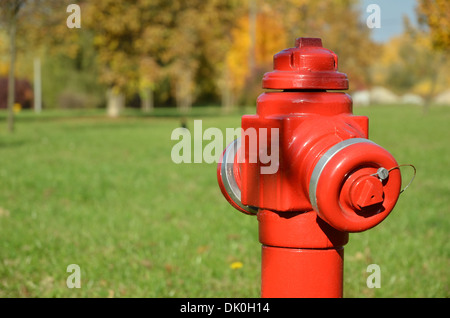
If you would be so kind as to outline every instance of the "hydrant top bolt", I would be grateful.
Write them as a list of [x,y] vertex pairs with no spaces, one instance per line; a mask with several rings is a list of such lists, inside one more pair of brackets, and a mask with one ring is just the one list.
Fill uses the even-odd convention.
[[274,70],[265,74],[263,78],[263,88],[270,89],[296,89],[335,90],[344,90],[348,89],[348,80],[346,74],[338,72],[338,57],[333,51],[323,48],[321,38],[298,38],[296,41],[296,47],[292,48],[286,49],[274,55]]
[[297,38],[295,42],[295,46],[296,48],[309,47],[323,47],[322,43],[321,38],[309,38],[299,37],[301,38]]

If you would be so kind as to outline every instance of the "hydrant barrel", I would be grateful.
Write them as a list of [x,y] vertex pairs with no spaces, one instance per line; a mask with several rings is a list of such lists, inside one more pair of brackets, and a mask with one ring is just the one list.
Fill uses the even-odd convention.
[[[220,189],[231,205],[243,213],[257,216],[259,227],[259,239],[262,244],[262,297],[342,297],[343,247],[348,241],[348,233],[368,230],[383,221],[394,208],[400,193],[401,177],[396,160],[388,151],[368,139],[368,117],[352,115],[352,98],[347,93],[331,91],[348,89],[347,75],[338,71],[338,57],[333,51],[323,48],[320,38],[298,38],[294,47],[282,51],[274,55],[274,70],[265,74],[263,78],[263,88],[276,90],[263,93],[257,99],[256,114],[242,116],[242,136],[226,148],[218,165],[217,174]],[[268,153],[275,161],[267,162]]]
[[263,245],[262,250],[262,274],[261,297],[267,298],[341,298],[343,294],[343,261],[344,247],[323,250],[313,249],[302,249],[282,248]]

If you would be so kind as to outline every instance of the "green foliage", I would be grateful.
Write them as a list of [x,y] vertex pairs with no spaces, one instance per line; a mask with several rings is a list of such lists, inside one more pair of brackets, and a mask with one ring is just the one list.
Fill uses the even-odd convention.
[[[92,41],[92,35],[86,32],[81,34],[79,45],[74,59],[62,53],[51,54],[43,58],[43,84],[44,108],[81,108],[87,107],[90,108],[104,105],[105,86],[98,81],[99,70],[96,62],[97,55],[93,47],[90,45]],[[79,105],[74,104],[73,107],[61,104],[61,101],[67,100],[70,94],[73,96],[72,100],[77,100],[81,102]],[[80,95],[79,99],[74,95]]]

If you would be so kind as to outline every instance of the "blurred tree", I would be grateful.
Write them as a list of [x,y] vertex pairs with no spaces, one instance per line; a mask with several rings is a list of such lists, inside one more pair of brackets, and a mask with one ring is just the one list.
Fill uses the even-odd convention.
[[20,22],[21,27],[18,31],[19,38],[24,40],[20,44],[22,50],[29,50],[31,47],[39,52],[44,49],[45,53],[54,55],[61,54],[69,57],[75,59],[80,48],[79,40],[81,33],[68,28],[66,21],[69,14],[65,11],[68,5],[74,3],[80,3],[80,0],[25,0],[26,4],[23,9],[23,13]]
[[164,2],[165,6],[162,10],[171,18],[164,22],[164,37],[160,45],[162,49],[159,56],[165,72],[171,80],[173,91],[178,107],[186,112],[190,108],[193,101],[203,93],[208,92],[216,92],[216,83],[222,91],[218,95],[226,95],[227,89],[223,81],[227,73],[227,69],[224,60],[230,45],[230,31],[236,18],[242,11],[240,2],[236,0],[189,0],[179,0],[168,3]]
[[428,27],[427,42],[431,42],[431,47],[434,51],[435,71],[430,77],[430,87],[428,93],[425,97],[424,112],[427,112],[432,98],[434,95],[437,89],[439,78],[442,74],[448,74],[448,70],[450,47],[450,1],[446,0],[420,0],[417,9],[419,23],[422,25],[427,25]]
[[134,4],[126,1],[119,1],[105,0],[105,1],[86,2],[83,11],[83,27],[85,26],[94,32],[94,44],[98,53],[98,61],[100,65],[101,76],[100,79],[109,86],[107,97],[107,107],[108,115],[112,117],[118,116],[124,105],[126,89],[133,87],[137,87],[139,76],[138,72],[139,64],[137,57],[139,53],[136,44],[141,37],[144,23],[141,23],[141,15],[142,11],[140,5],[145,5],[144,1],[138,1]]
[[3,0],[2,5],[0,8],[0,16],[1,20],[5,25],[8,31],[9,39],[9,49],[10,61],[9,65],[8,86],[8,97],[7,101],[8,115],[8,131],[13,133],[14,129],[14,111],[13,111],[15,91],[15,69],[16,47],[16,42],[17,22],[19,14],[26,0]]
[[[206,2],[202,14],[203,18],[199,34],[199,67],[196,78],[196,82],[201,90],[207,90],[209,97],[220,96],[222,105],[225,110],[229,110],[234,105],[234,100],[232,90],[233,83],[232,83],[230,67],[227,61],[227,55],[233,43],[232,31],[240,17],[247,14],[247,7],[239,0],[215,0]],[[196,94],[201,97],[201,91]]]
[[87,28],[77,29],[68,29],[67,20],[69,14],[66,10],[68,5],[74,3],[83,4],[83,1],[75,0],[28,0],[23,7],[19,16],[17,34],[17,74],[32,79],[33,65],[32,61],[39,57],[42,61],[43,81],[42,86],[44,107],[54,107],[58,105],[63,108],[68,106],[57,103],[68,98],[75,101],[78,97],[85,102],[76,107],[100,104],[99,86],[96,76],[95,52],[92,43],[92,33]]
[[429,28],[433,46],[435,49],[447,51],[447,54],[450,50],[450,1],[446,0],[420,0],[417,9],[420,24],[426,24]]
[[365,24],[360,17],[361,11],[358,0],[327,0],[319,1],[297,0],[288,0],[285,2],[277,2],[275,5],[279,7],[279,11],[286,17],[287,28],[290,38],[302,36],[322,38],[323,46],[332,50],[339,56],[339,70],[347,74],[351,85],[350,89],[367,87],[372,85],[370,66],[377,55],[379,48],[371,39],[370,34],[371,30]]
[[330,0],[323,2],[321,0],[318,10],[325,21],[320,32],[324,46],[334,51],[339,56],[339,70],[347,74],[349,78],[350,90],[365,88],[373,86],[373,80],[371,67],[380,53],[381,47],[372,41],[370,34],[371,30],[360,17],[359,1],[351,0]]
[[377,84],[386,86],[398,94],[414,93],[424,97],[424,111],[427,111],[431,101],[436,93],[445,89],[450,85],[450,78],[445,76],[449,71],[449,65],[450,61],[444,52],[433,49],[433,44],[428,32],[414,28],[405,18],[405,23],[406,29],[404,33],[391,39],[383,48],[382,52],[374,67],[376,71],[375,76],[375,80]]
[[[358,0],[326,0],[322,1],[300,0],[288,0],[284,1],[272,0],[253,0],[248,2],[248,15],[241,15],[232,31],[232,45],[227,55],[227,60],[234,95],[243,92],[241,97],[245,104],[253,103],[260,91],[261,83],[261,77],[264,72],[271,70],[272,55],[294,43],[295,39],[299,37],[321,37],[324,46],[336,52],[340,60],[339,69],[348,75],[353,88],[364,88],[372,85],[372,79],[371,66],[381,48],[370,39],[370,31],[360,17],[361,13]],[[252,48],[252,17],[256,13],[251,13],[252,9],[252,3],[257,6],[255,29],[256,29],[255,48]],[[255,63],[246,62],[253,53]],[[252,65],[255,65],[256,76],[251,75]],[[250,86],[248,78],[254,78]]]
[[[117,92],[128,90],[140,90],[146,108],[150,109],[154,89],[158,82],[169,79],[177,105],[183,111],[188,111],[193,101],[202,91],[207,90],[216,75],[226,52],[227,32],[233,23],[234,16],[233,12],[238,6],[238,1],[214,0],[178,0],[174,1],[152,0],[141,0],[132,2],[106,0],[99,2],[90,2],[83,14],[85,18],[85,25],[95,33],[95,45],[99,55],[99,60],[102,70],[102,80]],[[198,76],[199,73],[211,75],[210,77]]]
[[[237,22],[235,26],[231,31],[232,39],[232,45],[227,53],[226,60],[233,99],[233,104],[236,97],[242,99],[244,104],[253,103],[257,95],[260,91],[261,83],[261,77],[263,73],[269,71],[271,67],[273,55],[287,47],[287,39],[281,17],[269,4],[263,4],[258,9],[254,26],[252,26],[252,15],[243,15]],[[253,40],[251,34],[254,27],[257,31]]]
[[[260,91],[262,74],[270,70],[273,55],[288,46],[298,36],[314,36],[323,38],[324,46],[335,51],[341,57],[340,70],[348,74],[353,85],[360,86],[370,85],[371,77],[368,69],[377,48],[370,40],[368,28],[360,22],[356,0],[326,0],[322,1],[300,0],[248,0],[244,2],[237,0],[149,0],[123,1],[104,0],[100,1],[37,0],[29,2],[49,1],[53,6],[39,14],[40,23],[46,26],[45,32],[30,26],[38,20],[38,15],[31,17],[28,37],[45,44],[45,52],[52,52],[68,58],[79,71],[86,74],[86,83],[91,83],[96,76],[95,67],[92,62],[96,58],[101,82],[109,87],[109,108],[115,115],[124,105],[124,96],[139,93],[143,111],[150,111],[153,107],[153,100],[175,101],[178,107],[187,112],[194,101],[202,99],[210,101],[221,97],[222,105],[230,107],[238,99],[246,104],[253,103]],[[65,24],[68,13],[56,5],[66,6],[70,1],[81,5],[82,29],[69,30]]]
[[0,28],[0,76],[7,76],[7,75],[9,71],[9,63],[8,54],[9,50],[8,45],[8,35],[6,31],[2,28]]
[[174,94],[176,99],[177,105],[183,113],[187,113],[191,107],[195,92],[194,82],[193,79],[199,65],[197,46],[200,29],[199,22],[201,18],[198,8],[201,8],[201,3],[194,3],[197,1],[180,1],[170,9],[175,19],[171,37],[166,48],[166,52],[169,63],[167,64],[168,70],[173,82]]
[[139,72],[140,76],[139,81],[139,93],[141,100],[141,108],[143,112],[148,113],[152,111],[154,107],[154,92],[156,83],[159,76],[159,67],[152,58],[144,57],[140,61],[139,68]]

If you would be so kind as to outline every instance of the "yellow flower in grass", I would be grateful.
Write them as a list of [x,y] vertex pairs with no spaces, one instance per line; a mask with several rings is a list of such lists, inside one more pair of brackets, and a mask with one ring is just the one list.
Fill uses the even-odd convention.
[[230,264],[230,268],[234,270],[237,269],[241,268],[243,267],[243,263],[238,261],[234,262]]

